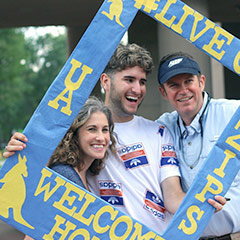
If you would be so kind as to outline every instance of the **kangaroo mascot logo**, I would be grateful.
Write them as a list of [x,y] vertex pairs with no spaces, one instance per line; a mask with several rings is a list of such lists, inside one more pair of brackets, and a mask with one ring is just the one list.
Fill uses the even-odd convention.
[[31,225],[24,220],[21,214],[21,209],[23,204],[24,204],[26,196],[26,188],[24,178],[28,176],[27,168],[26,163],[27,160],[25,155],[23,159],[19,153],[18,158],[18,163],[8,172],[5,175],[1,180],[0,178],[0,183],[3,183],[3,185],[0,189],[0,195],[5,197],[0,199],[0,213],[4,218],[8,218],[9,216],[9,211],[12,207],[13,213],[13,217],[15,221],[29,228],[34,229]]
[[113,19],[115,15],[115,21],[120,25],[123,27],[125,26],[121,23],[120,18],[120,16],[122,12],[123,8],[123,5],[122,0],[108,0],[108,2],[112,2],[112,3],[109,9],[109,13],[108,13],[104,11],[102,11],[102,14],[106,15],[110,20],[114,20]]

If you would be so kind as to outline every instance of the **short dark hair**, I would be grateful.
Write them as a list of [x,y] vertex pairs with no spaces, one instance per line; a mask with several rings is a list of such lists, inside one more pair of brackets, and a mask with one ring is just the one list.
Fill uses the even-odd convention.
[[139,66],[141,68],[148,74],[152,72],[153,66],[153,61],[150,52],[148,51],[144,48],[138,45],[133,43],[134,44],[126,44],[128,45],[119,44],[113,55],[105,68],[104,73],[111,75],[131,67]]

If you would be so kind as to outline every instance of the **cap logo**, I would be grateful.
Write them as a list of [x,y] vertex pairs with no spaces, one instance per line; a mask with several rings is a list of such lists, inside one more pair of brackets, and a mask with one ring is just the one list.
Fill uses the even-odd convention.
[[184,59],[182,58],[177,58],[179,59],[175,59],[169,62],[168,67],[170,68],[177,64],[178,64]]

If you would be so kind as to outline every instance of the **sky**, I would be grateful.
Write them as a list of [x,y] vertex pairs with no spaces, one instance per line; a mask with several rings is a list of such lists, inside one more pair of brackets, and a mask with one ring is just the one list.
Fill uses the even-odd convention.
[[[34,37],[32,38],[43,35],[47,33],[51,33],[52,35],[57,36],[60,34],[64,34],[66,32],[66,28],[63,26],[47,26],[43,27],[31,27],[23,28],[25,32],[25,37]],[[128,36],[127,32],[126,32],[122,39],[122,41],[125,45],[128,41]]]
[[55,36],[59,36],[57,35],[65,33],[66,29],[64,26],[47,26],[45,27],[28,27],[24,28],[26,38],[27,37],[35,37],[39,36],[47,34],[45,33],[50,33]]

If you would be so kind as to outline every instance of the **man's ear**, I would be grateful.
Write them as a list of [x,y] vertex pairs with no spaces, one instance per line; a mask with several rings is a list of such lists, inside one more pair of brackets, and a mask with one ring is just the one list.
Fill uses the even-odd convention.
[[107,90],[108,92],[110,88],[110,84],[111,80],[110,78],[106,73],[102,73],[100,77],[101,84],[105,91],[106,92]]
[[165,100],[168,100],[166,92],[164,88],[160,85],[159,84],[159,88],[158,86],[160,92]]
[[205,88],[205,85],[206,79],[205,75],[201,75],[200,78],[200,82],[199,80],[200,84],[200,87],[203,92]]

